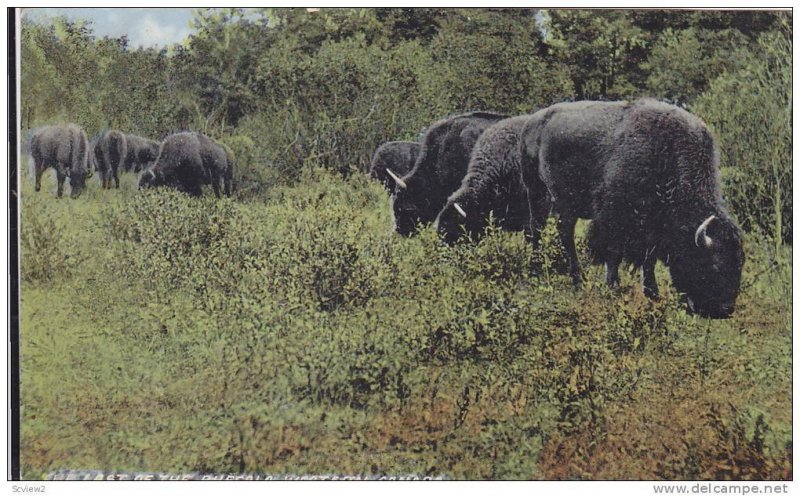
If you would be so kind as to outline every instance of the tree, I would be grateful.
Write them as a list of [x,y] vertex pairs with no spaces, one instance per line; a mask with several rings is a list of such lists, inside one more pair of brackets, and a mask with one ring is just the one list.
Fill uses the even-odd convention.
[[430,95],[431,104],[435,103],[433,95],[437,95],[443,113],[449,113],[480,109],[518,114],[530,112],[534,107],[546,106],[571,96],[572,88],[565,69],[559,64],[548,64],[541,55],[544,51],[544,44],[536,19],[536,11],[529,9],[458,9],[450,12],[448,17],[442,20],[438,34],[430,42],[431,65],[425,68],[422,75],[425,81],[422,91]]
[[645,75],[639,65],[646,58],[649,35],[631,21],[631,11],[615,10],[545,10],[547,36],[546,40],[552,57],[569,68],[577,99],[617,99],[635,96],[643,86]]
[[694,99],[705,90],[710,82],[724,72],[734,70],[740,62],[748,45],[747,38],[736,29],[727,29],[715,31],[692,27],[676,31],[669,27],[661,34],[653,45],[650,56],[642,65],[642,69],[649,74],[646,83],[646,88],[651,96],[667,99],[677,104],[691,104]]
[[758,50],[747,55],[741,68],[724,73],[712,82],[707,91],[698,98],[692,109],[710,125],[720,139],[726,195],[745,229],[762,233],[774,240],[775,244],[792,243],[792,42],[791,26],[787,20],[779,23],[779,29],[763,33],[758,40]]
[[251,19],[251,14],[243,9],[197,9],[191,22],[196,31],[190,38],[187,49],[178,52],[175,59],[181,72],[178,79],[179,89],[192,95],[186,101],[193,97],[197,99],[197,118],[194,124],[203,132],[211,132],[212,128],[218,128],[217,134],[236,124],[245,115],[254,109],[255,104],[253,67],[270,40],[264,18],[257,16],[255,20]]

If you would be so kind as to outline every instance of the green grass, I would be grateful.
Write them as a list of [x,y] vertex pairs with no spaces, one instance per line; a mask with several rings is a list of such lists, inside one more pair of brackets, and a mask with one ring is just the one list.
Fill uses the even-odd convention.
[[[637,275],[624,274],[620,291],[605,289],[600,268],[587,268],[588,285],[573,291],[567,277],[551,269],[535,280],[525,271],[531,255],[521,235],[493,232],[477,246],[444,247],[429,228],[411,240],[393,235],[388,200],[381,187],[359,176],[346,181],[319,170],[305,174],[296,187],[275,187],[248,201],[189,198],[166,190],[138,192],[134,176],[124,176],[121,190],[101,191],[95,182],[79,200],[57,199],[48,181],[37,195],[26,176],[22,188],[21,458],[23,479],[38,479],[57,469],[287,473],[442,474],[456,478],[583,478],[748,479],[791,478],[791,248],[776,254],[770,244],[747,238],[743,289],[734,318],[716,322],[687,315],[671,289],[665,267],[657,267],[663,298],[653,303],[642,296]],[[551,226],[538,257],[555,261],[558,252]]]

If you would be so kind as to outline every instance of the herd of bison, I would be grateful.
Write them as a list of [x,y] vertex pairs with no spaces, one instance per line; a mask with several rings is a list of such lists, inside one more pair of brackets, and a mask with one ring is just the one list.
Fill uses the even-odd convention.
[[[490,112],[472,112],[443,119],[429,126],[417,142],[391,141],[380,146],[373,155],[370,176],[382,182],[390,194],[396,232],[411,237],[421,224],[433,224],[448,245],[464,236],[477,240],[491,220],[507,231],[522,231],[535,250],[548,215],[554,214],[574,285],[580,286],[582,278],[573,236],[578,218],[589,219],[588,242],[591,260],[606,267],[606,283],[613,287],[619,283],[618,268],[623,261],[641,269],[643,292],[652,299],[659,298],[654,270],[657,259],[668,266],[672,282],[690,312],[715,319],[731,316],[739,290],[744,257],[741,232],[725,208],[720,186],[719,151],[712,134],[700,119],[676,106],[648,99],[631,102],[573,102],[556,104],[526,115],[512,117]],[[70,177],[71,195],[77,197],[95,170],[104,188],[119,187],[119,172],[139,173],[139,187],[171,186],[196,197],[202,194],[202,185],[211,185],[216,196],[232,194],[234,158],[227,147],[197,132],[171,134],[161,143],[110,129],[89,140],[78,125],[40,127],[30,138],[30,152],[34,160],[36,188],[39,192],[42,173],[50,166],[56,170],[59,197],[66,177]]]

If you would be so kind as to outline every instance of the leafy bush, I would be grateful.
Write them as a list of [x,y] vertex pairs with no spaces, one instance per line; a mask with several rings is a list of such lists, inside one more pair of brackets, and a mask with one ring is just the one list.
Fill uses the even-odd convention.
[[[25,207],[21,209],[20,250],[21,254],[20,267],[22,280],[36,283],[53,282],[59,279],[69,279],[78,267],[93,254],[84,249],[76,240],[70,226],[76,220],[71,217],[75,209],[63,210],[43,196],[50,194],[46,186],[37,194],[36,203],[33,198],[25,202]],[[37,208],[45,211],[37,214]]]
[[154,289],[169,291],[176,288],[187,287],[202,294],[234,292],[247,271],[257,266],[262,253],[252,218],[248,216],[246,207],[226,198],[216,199],[211,194],[196,200],[174,190],[145,190],[134,199],[108,208],[105,213],[107,231],[120,245],[122,257],[118,259],[119,268],[131,278],[149,283],[159,283]]
[[[510,234],[491,227],[479,242],[447,247],[429,226],[409,240],[392,233],[388,198],[381,186],[359,174],[346,180],[326,169],[306,168],[295,186],[272,186],[266,202],[189,197],[167,189],[136,191],[134,177],[124,176],[121,191],[90,188],[82,199],[69,202],[23,189],[25,226],[54,226],[56,253],[74,250],[93,255],[49,281],[31,272],[23,272],[23,449],[26,475],[77,465],[143,470],[389,473],[447,474],[459,478],[555,478],[565,466],[572,477],[619,477],[625,474],[656,477],[711,476],[725,453],[732,453],[739,478],[785,474],[789,419],[785,413],[791,334],[786,266],[760,255],[745,266],[745,289],[734,319],[710,323],[684,313],[661,266],[662,301],[650,302],[632,279],[613,292],[601,285],[600,271],[587,266],[587,285],[577,292],[555,263],[538,279],[529,276],[530,260],[559,253],[552,223],[544,235],[540,252],[534,255],[520,233]],[[735,412],[721,411],[695,427],[697,415],[724,400],[765,412],[764,420],[737,420]],[[682,428],[695,437],[689,445],[672,445]],[[652,425],[674,426],[653,439]],[[673,407],[687,403],[686,414],[673,415]],[[605,448],[617,458],[600,464]],[[50,434],[56,428],[66,433],[55,441]]]

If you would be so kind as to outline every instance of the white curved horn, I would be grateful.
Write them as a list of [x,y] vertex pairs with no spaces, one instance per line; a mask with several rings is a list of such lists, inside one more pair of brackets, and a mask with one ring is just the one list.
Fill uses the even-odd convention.
[[407,187],[406,183],[397,175],[394,172],[387,168],[386,170],[387,172],[390,176],[397,184],[397,185],[403,189],[406,189]]
[[707,235],[706,232],[709,225],[716,219],[716,215],[712,215],[704,220],[697,229],[695,233],[695,242],[696,246],[700,247],[700,240],[702,235],[704,246],[706,247],[710,247],[712,243],[712,238]]
[[458,203],[454,203],[453,206],[459,214],[465,218],[467,217],[467,215],[465,211],[463,209]]
[[151,167],[151,169],[148,169],[149,174],[150,173],[152,181],[156,179],[156,176],[154,172]]

